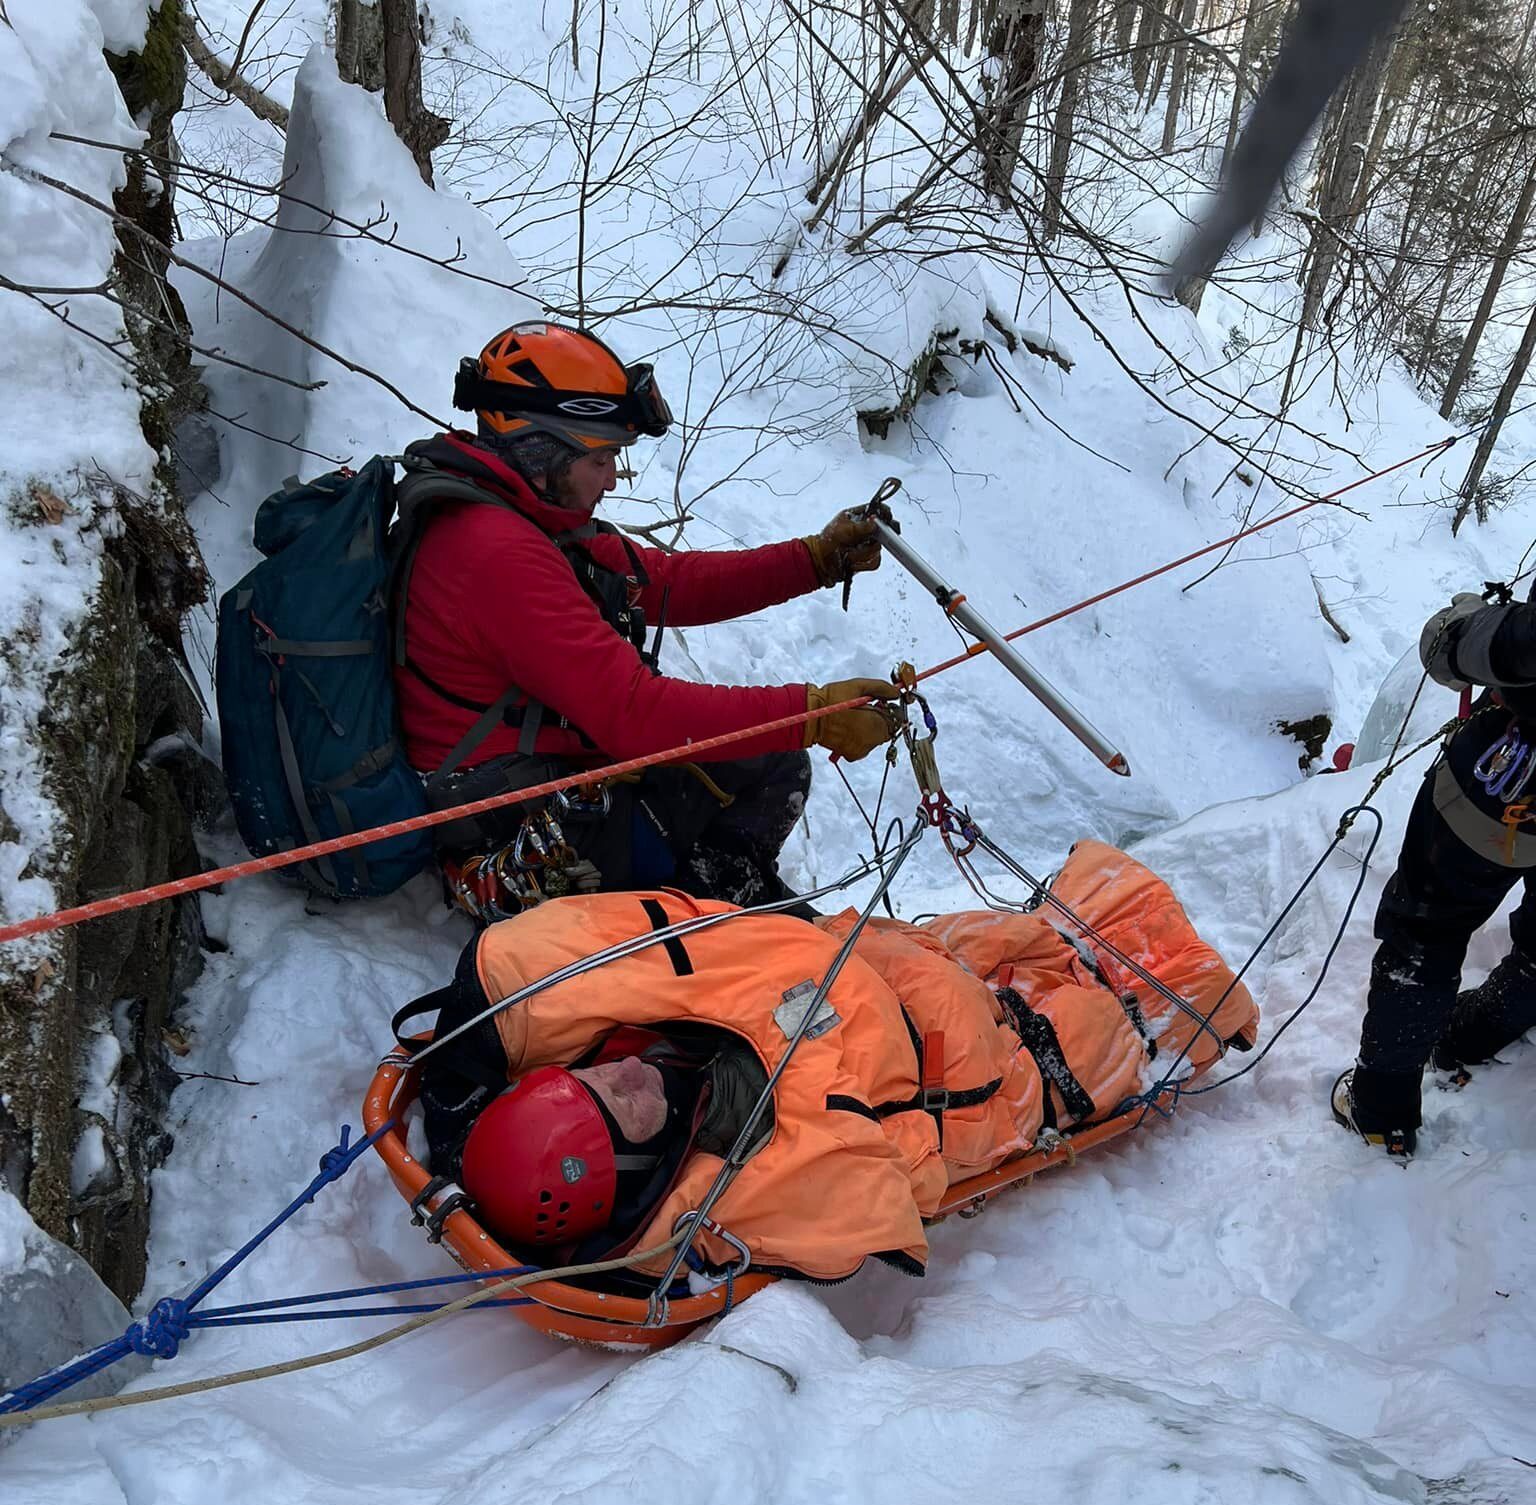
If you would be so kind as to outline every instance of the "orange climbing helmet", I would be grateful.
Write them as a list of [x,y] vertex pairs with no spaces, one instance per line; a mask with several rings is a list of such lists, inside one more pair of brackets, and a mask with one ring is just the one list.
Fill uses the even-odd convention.
[[543,431],[581,450],[627,445],[642,435],[661,438],[669,429],[673,416],[655,381],[653,367],[645,363],[626,366],[610,348],[591,333],[543,320],[517,324],[497,334],[476,358],[466,357],[459,363],[452,403],[460,410],[473,411],[486,430],[501,437]]

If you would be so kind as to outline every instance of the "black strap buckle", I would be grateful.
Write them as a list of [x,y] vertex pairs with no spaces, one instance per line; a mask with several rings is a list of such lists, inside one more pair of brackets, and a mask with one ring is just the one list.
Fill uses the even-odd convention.
[[[433,1176],[410,1203],[411,1225],[425,1228],[429,1244],[437,1244],[442,1241],[446,1219],[458,1211],[473,1212],[474,1204],[465,1192],[448,1176]],[[445,1192],[435,1209],[429,1209],[426,1204]]]
[[934,1114],[941,1114],[948,1110],[950,1097],[948,1089],[942,1086],[925,1086],[920,1089],[920,1106],[922,1110]]

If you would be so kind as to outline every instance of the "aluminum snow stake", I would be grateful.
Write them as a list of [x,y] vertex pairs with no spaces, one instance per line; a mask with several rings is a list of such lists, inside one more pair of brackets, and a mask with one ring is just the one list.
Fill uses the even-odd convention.
[[900,535],[897,525],[883,521],[874,503],[861,510],[874,524],[881,544],[957,624],[969,632],[1115,775],[1128,776],[1132,773],[1126,758],[969,604],[965,596],[951,588],[936,571]]

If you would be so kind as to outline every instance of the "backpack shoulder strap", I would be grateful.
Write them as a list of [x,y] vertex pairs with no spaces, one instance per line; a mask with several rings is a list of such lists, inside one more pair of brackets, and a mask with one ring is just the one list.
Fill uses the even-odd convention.
[[496,506],[516,513],[516,508],[466,479],[452,475],[405,457],[406,475],[394,486],[397,520],[391,536],[391,561],[389,587],[394,664],[406,665],[405,622],[409,583],[425,529],[444,503],[465,502]]
[[[407,668],[441,698],[479,714],[441,766],[429,776],[428,787],[434,787],[453,773],[500,723],[507,722],[512,703],[522,693],[517,685],[508,685],[493,702],[482,706],[446,691],[408,658],[406,639],[406,615],[410,578],[425,529],[444,503],[464,502],[495,506],[521,515],[519,509],[469,480],[440,471],[408,456],[404,458],[406,475],[395,487],[398,520],[392,542],[393,556],[389,586],[394,664]],[[543,719],[544,705],[530,697],[521,712],[518,751],[523,756],[532,754]]]

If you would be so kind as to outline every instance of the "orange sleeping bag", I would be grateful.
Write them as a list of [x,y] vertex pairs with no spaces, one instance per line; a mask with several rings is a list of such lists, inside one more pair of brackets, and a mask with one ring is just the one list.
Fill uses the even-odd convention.
[[[1097,933],[1181,995],[1187,1013],[1118,965],[1101,944],[1069,939],[1048,908],[1026,915],[963,912],[915,926],[896,921],[871,921],[775,1089],[773,1130],[716,1204],[713,1216],[751,1249],[754,1267],[832,1280],[848,1276],[871,1254],[915,1271],[927,1257],[923,1220],[938,1209],[947,1187],[1033,1149],[1043,1130],[1103,1121],[1152,1084],[1187,1044],[1191,1070],[1210,1064],[1229,1041],[1252,1043],[1257,1007],[1217,954],[1200,940],[1166,885],[1130,857],[1098,842],[1076,846],[1052,889]],[[783,916],[746,914],[571,978],[495,1015],[509,1079],[542,1065],[571,1063],[620,1026],[692,1021],[730,1030],[752,1046],[770,1072],[779,1062],[815,984],[827,970],[856,916],[848,911],[810,924]],[[662,907],[667,923],[732,907],[662,891],[563,898],[486,929],[475,958],[486,997],[497,1000],[577,959],[653,929],[643,901]],[[698,1205],[722,1164],[717,1157],[696,1150],[639,1239],[640,1248],[664,1239],[680,1214]],[[725,1242],[703,1234],[698,1243],[705,1258],[727,1265],[734,1255]]]

